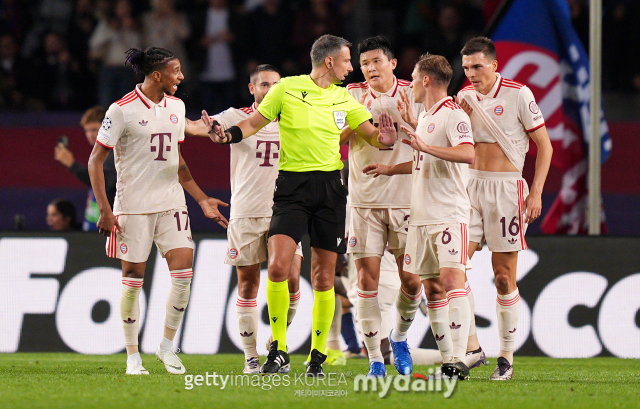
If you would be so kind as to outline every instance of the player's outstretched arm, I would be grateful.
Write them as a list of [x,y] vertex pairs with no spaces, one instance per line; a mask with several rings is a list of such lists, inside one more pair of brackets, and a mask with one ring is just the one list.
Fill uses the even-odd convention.
[[397,142],[398,136],[397,132],[393,124],[393,120],[391,116],[385,112],[382,112],[379,117],[379,128],[376,128],[371,122],[366,121],[359,125],[355,130],[364,140],[371,145],[378,148],[387,148],[392,146]]
[[195,137],[209,137],[209,132],[211,131],[211,127],[204,123],[202,119],[195,121],[185,118],[185,135]]
[[530,224],[541,215],[541,210],[542,206],[541,199],[543,188],[549,169],[553,153],[553,149],[545,126],[529,133],[530,138],[534,141],[538,149],[535,166],[535,173],[529,194],[525,200],[525,210],[526,208],[525,219],[526,223]]
[[451,147],[443,147],[427,145],[422,140],[417,134],[406,126],[402,125],[401,128],[409,135],[410,140],[403,139],[402,142],[411,146],[413,149],[421,151],[441,159],[452,162],[473,164],[475,157],[474,145],[466,143]]
[[412,160],[407,162],[401,163],[391,166],[377,163],[375,164],[368,165],[364,168],[363,168],[362,172],[368,175],[373,175],[374,179],[375,178],[381,175],[390,176],[401,174],[412,174]]
[[216,143],[227,144],[240,142],[244,139],[254,134],[272,121],[265,118],[260,112],[256,110],[247,118],[236,125],[225,129],[210,117],[204,109],[201,118],[205,125],[209,126],[211,130],[208,136]]
[[98,222],[96,224],[100,233],[106,236],[111,235],[114,225],[119,232],[123,232],[113,213],[106,194],[103,166],[104,162],[110,151],[111,150],[96,142],[89,159],[88,168],[91,184],[98,206],[100,214]]
[[180,152],[179,153],[179,166],[178,171],[179,181],[182,186],[198,203],[201,207],[205,216],[216,221],[220,225],[225,228],[228,226],[228,221],[218,210],[218,205],[228,207],[228,204],[217,199],[209,197],[202,191],[193,178],[189,170],[187,165]]

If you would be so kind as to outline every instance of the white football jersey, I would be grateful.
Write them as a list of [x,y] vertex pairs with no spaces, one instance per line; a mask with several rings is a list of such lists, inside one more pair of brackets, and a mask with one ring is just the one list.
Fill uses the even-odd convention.
[[[517,82],[503,78],[496,72],[497,80],[491,90],[485,95],[478,92],[471,86],[464,87],[458,94],[458,98],[462,99],[465,94],[473,95],[478,99],[479,103],[508,137],[514,142],[523,160],[529,148],[529,137],[528,133],[536,130],[545,125],[545,121],[541,112],[530,89],[526,86]],[[471,122],[475,142],[497,143],[495,139],[475,113],[471,113]],[[518,169],[521,173],[523,169]]]
[[[275,182],[277,178],[280,146],[279,135],[279,123],[275,120],[255,134],[238,143],[231,145],[230,175],[231,183],[231,204],[230,219],[241,218],[271,217]],[[255,103],[250,107],[238,109],[230,108],[212,117],[225,129],[235,125],[248,117],[256,108]]]
[[96,142],[110,149],[115,148],[114,156],[117,173],[117,190],[113,210],[114,214],[146,214],[162,212],[186,205],[184,192],[178,178],[179,156],[179,144],[185,140],[185,105],[180,99],[166,94],[158,105],[148,99],[142,92],[139,83],[134,90],[110,106],[98,134]]
[[409,81],[401,80],[394,78],[394,86],[386,93],[380,93],[372,89],[367,82],[349,84],[347,88],[349,93],[359,102],[365,95],[364,104],[371,113],[375,125],[378,126],[378,119],[381,112],[386,111],[393,119],[399,138],[397,143],[389,149],[381,149],[373,147],[357,135],[349,141],[349,164],[350,168],[348,184],[352,207],[375,208],[409,208],[411,199],[410,187],[411,183],[411,175],[381,176],[376,178],[362,173],[362,169],[370,164],[378,163],[390,165],[412,161],[412,150],[410,146],[401,143],[400,139],[404,138],[409,139],[405,132],[400,132],[400,125],[410,126],[401,117],[398,107],[398,103],[401,99],[399,90],[407,90],[415,118],[424,110],[423,104],[413,102],[413,93]]
[[[469,177],[469,164],[446,161],[420,151],[414,151],[414,155],[412,175],[410,224],[415,226],[458,222],[468,224],[471,210],[467,189],[467,185]],[[416,133],[427,145],[445,147],[453,147],[465,143],[474,144],[468,115],[449,96],[437,102],[429,111],[422,113],[419,117]]]

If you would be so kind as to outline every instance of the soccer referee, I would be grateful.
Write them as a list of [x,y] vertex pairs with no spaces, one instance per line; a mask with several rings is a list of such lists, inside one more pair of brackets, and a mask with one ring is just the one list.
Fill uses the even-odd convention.
[[268,246],[269,256],[267,291],[268,308],[273,339],[267,359],[260,370],[264,375],[288,371],[290,367],[286,344],[287,314],[289,305],[288,276],[296,245],[305,233],[309,233],[312,250],[312,265],[311,278],[314,291],[311,352],[307,362],[306,376],[324,376],[322,364],[326,358],[324,351],[335,308],[334,277],[337,254],[346,252],[345,233],[346,201],[347,193],[339,173],[343,166],[339,149],[341,131],[347,125],[375,147],[386,148],[396,143],[397,136],[391,117],[383,113],[380,118],[380,127],[376,128],[370,121],[371,114],[339,85],[353,69],[350,60],[350,42],[340,37],[325,35],[316,40],[311,49],[313,68],[311,74],[284,78],[270,90],[256,111],[247,119],[224,131],[203,112],[203,121],[213,127],[210,136],[214,142],[227,144],[240,142],[274,120],[279,120],[280,132],[279,174],[276,183]]

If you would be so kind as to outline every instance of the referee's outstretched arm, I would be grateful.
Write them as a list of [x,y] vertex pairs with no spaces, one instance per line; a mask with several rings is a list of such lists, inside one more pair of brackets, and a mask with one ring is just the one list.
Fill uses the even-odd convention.
[[393,125],[393,119],[384,111],[380,116],[380,125],[377,129],[370,121],[366,121],[359,125],[355,130],[351,130],[347,125],[341,133],[340,144],[347,143],[352,136],[356,133],[364,139],[368,143],[374,147],[379,148],[387,148],[394,145],[396,143],[398,136],[395,128]]
[[256,110],[247,118],[236,125],[225,130],[203,110],[202,113],[202,120],[211,130],[209,136],[213,142],[226,144],[231,143],[236,143],[254,134],[272,121],[265,118],[260,112]]

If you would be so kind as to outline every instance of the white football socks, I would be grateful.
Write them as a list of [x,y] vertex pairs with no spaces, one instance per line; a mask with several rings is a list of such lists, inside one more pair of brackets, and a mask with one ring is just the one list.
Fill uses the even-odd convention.
[[453,355],[453,346],[449,324],[449,305],[447,299],[442,300],[428,301],[428,312],[431,328],[442,357],[443,362],[450,362]]
[[166,313],[165,326],[173,330],[177,330],[184,315],[190,296],[190,286],[192,279],[193,273],[192,269],[183,269],[181,270],[175,270],[171,271],[171,285],[166,306]]
[[129,346],[138,345],[138,338],[140,313],[138,297],[143,285],[144,278],[136,278],[122,277],[122,289],[120,307],[120,312],[123,325],[125,346]]
[[520,311],[520,298],[518,288],[513,292],[506,295],[497,295],[496,309],[498,322],[498,327],[500,339],[500,356],[504,357],[511,363],[513,363],[513,355],[516,333]]
[[292,293],[289,295],[290,299],[288,312],[287,315],[287,326],[289,326],[292,322],[295,316],[300,300],[300,292],[299,289],[296,293]]
[[259,314],[256,299],[246,299],[238,296],[236,304],[236,311],[238,322],[238,326],[246,361],[251,358],[258,358],[257,348],[256,347],[257,325],[259,318]]
[[381,346],[381,316],[378,299],[378,291],[366,291],[357,289],[357,313],[364,336],[363,340],[368,352],[370,362],[378,362],[383,363],[384,359],[381,353],[380,344]]
[[407,294],[401,286],[396,299],[396,320],[394,329],[391,335],[391,341],[396,342],[406,341],[406,335],[415,317],[417,311],[421,302],[422,288],[417,294],[413,295]]
[[466,353],[469,334],[470,320],[470,311],[468,298],[465,289],[459,288],[447,292],[447,298],[449,305],[449,318],[452,342],[453,346],[453,356],[461,360],[465,357]]
[[340,297],[336,294],[335,301],[335,307],[333,320],[330,329],[327,341],[327,348],[335,350],[340,350],[340,343],[342,316],[342,305]]

